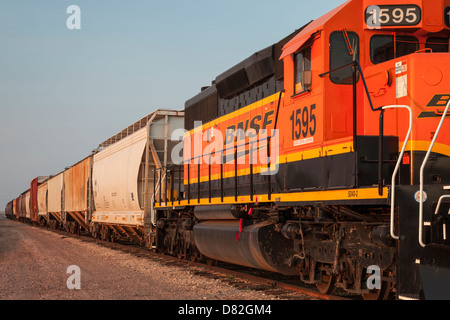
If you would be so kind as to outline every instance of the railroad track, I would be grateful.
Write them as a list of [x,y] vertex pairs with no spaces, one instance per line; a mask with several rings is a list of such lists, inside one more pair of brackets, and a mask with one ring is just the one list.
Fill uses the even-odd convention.
[[115,242],[111,242],[95,239],[88,235],[77,235],[60,230],[56,230],[44,227],[37,226],[37,227],[52,231],[64,236],[76,238],[82,241],[94,243],[115,250],[117,250],[164,264],[184,268],[188,271],[202,276],[216,279],[243,290],[253,290],[262,291],[269,296],[274,296],[280,299],[287,300],[354,300],[359,299],[359,296],[350,296],[346,293],[333,295],[322,294],[312,286],[308,288],[306,284],[302,285],[300,281],[297,277],[289,277],[274,273],[229,264],[220,262],[216,265],[212,265],[205,263],[191,261],[160,253],[154,252],[141,246],[121,241]]

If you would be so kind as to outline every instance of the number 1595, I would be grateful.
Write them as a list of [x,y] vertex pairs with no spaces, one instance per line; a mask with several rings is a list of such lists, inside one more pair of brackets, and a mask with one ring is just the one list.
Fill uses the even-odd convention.
[[379,5],[371,5],[366,10],[366,15],[365,19],[368,26],[373,28],[387,26],[413,26],[419,24],[421,20],[421,10],[419,6],[413,5]]

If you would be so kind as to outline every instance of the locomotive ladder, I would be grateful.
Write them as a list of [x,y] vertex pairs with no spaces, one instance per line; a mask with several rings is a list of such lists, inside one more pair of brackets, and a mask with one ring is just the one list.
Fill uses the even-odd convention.
[[[444,111],[433,138],[426,155],[423,161],[422,165],[420,169],[420,182],[419,215],[419,232],[418,236],[419,242],[422,247],[425,247],[426,245],[423,241],[423,228],[424,224],[423,217],[424,190],[424,171],[430,155],[434,146],[438,136],[443,125],[443,123],[448,113],[450,105],[450,101],[449,101]],[[438,204],[436,208],[435,215],[437,215],[441,204],[443,199],[450,198],[450,195],[443,195],[439,200]],[[446,237],[446,228],[445,223],[443,225],[444,237]],[[447,191],[450,187],[444,187]]]

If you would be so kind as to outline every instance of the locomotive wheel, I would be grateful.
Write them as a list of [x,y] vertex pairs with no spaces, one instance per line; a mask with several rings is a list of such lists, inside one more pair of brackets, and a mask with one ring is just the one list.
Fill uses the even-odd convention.
[[323,274],[322,277],[322,282],[316,284],[316,286],[320,293],[325,294],[333,294],[336,290],[336,277],[332,275]]

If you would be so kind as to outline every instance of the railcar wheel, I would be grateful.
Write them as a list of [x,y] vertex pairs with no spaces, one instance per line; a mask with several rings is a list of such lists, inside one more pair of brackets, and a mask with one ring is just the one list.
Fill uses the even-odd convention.
[[111,241],[111,233],[108,227],[106,226],[102,226],[100,232],[100,234],[101,240],[106,241]]
[[75,234],[75,227],[76,227],[74,222],[68,222],[68,230],[71,234]]
[[215,266],[217,265],[217,261],[212,259],[207,259],[206,262],[207,265],[211,266]]
[[322,277],[322,282],[316,284],[316,286],[320,293],[325,294],[334,294],[336,290],[336,277],[332,275],[323,274]]
[[190,254],[190,260],[193,262],[201,262],[202,258],[200,253],[194,250],[192,250]]
[[92,229],[92,235],[94,238],[99,240],[101,237],[100,232],[100,228],[98,224],[94,224],[93,228]]

